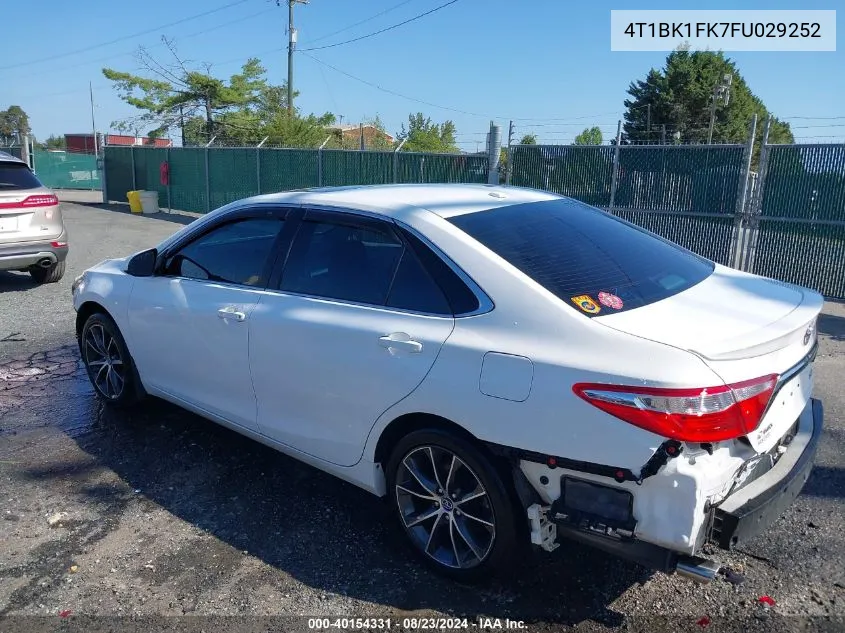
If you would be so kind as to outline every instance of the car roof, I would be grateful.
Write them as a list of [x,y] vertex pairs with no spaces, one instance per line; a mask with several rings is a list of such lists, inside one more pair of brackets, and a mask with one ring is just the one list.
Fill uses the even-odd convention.
[[561,198],[556,194],[525,188],[476,184],[400,184],[396,185],[369,185],[315,188],[258,196],[247,199],[254,202],[272,202],[287,204],[339,207],[380,214],[391,217],[400,217],[424,210],[432,212],[443,218],[505,206]]
[[27,164],[25,162],[17,157],[10,154],[6,152],[0,151],[0,161],[7,162],[11,162]]

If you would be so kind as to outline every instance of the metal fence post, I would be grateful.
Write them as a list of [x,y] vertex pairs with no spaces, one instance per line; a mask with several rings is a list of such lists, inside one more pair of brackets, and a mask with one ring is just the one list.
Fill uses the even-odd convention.
[[424,172],[425,156],[421,155],[420,159],[419,180],[420,184],[425,182],[424,177]]
[[748,217],[749,224],[747,242],[743,247],[742,258],[740,264],[740,269],[749,272],[753,272],[754,262],[759,233],[760,217],[762,210],[763,197],[768,166],[769,150],[768,142],[771,126],[770,116],[766,121],[762,138],[756,192]]
[[168,145],[166,152],[166,159],[168,166],[167,191],[167,211],[169,214],[172,210],[171,191],[171,185],[172,177],[169,172],[169,170],[171,159],[171,149]]
[[265,136],[262,140],[256,147],[256,175],[257,193],[261,195],[261,149],[264,144],[268,139],[270,137]]
[[619,162],[621,142],[622,120],[618,121],[615,147],[612,164],[612,174],[610,194],[609,205],[609,210],[612,214],[614,211],[616,194],[618,183]]
[[131,164],[132,178],[132,189],[137,191],[135,156],[135,149],[134,145],[130,147]]
[[210,212],[211,208],[210,193],[210,185],[209,162],[209,148],[207,144],[204,153],[206,188],[206,212]]
[[328,136],[318,149],[318,154],[317,158],[318,162],[318,186],[322,187],[323,177],[323,165],[322,158],[323,150],[325,146],[328,142],[332,136]]
[[109,198],[107,189],[107,185],[106,166],[107,165],[106,158],[106,147],[103,147],[102,156],[102,169],[100,170],[100,174],[102,193],[102,203],[107,205]]
[[398,184],[399,180],[399,152],[406,142],[407,141],[407,137],[403,139],[393,152],[393,182]]
[[745,242],[745,236],[748,230],[749,223],[747,219],[748,215],[748,209],[746,204],[751,176],[751,165],[756,131],[757,115],[753,114],[750,126],[749,135],[743,157],[743,173],[741,177],[735,214],[736,217],[732,240],[730,257],[734,267],[739,267],[742,246]]

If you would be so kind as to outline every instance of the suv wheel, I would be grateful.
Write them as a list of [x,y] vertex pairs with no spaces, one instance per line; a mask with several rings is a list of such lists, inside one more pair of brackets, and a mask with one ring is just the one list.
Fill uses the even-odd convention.
[[53,283],[58,282],[63,276],[65,271],[66,263],[65,261],[54,263],[49,267],[34,266],[29,269],[29,273],[36,282],[41,284],[46,283]]
[[403,438],[394,449],[387,466],[388,492],[401,526],[415,551],[434,569],[458,580],[469,581],[487,575],[506,564],[511,554],[517,550],[517,534],[514,508],[503,482],[488,458],[470,442],[452,433],[435,429],[426,429],[413,432]]

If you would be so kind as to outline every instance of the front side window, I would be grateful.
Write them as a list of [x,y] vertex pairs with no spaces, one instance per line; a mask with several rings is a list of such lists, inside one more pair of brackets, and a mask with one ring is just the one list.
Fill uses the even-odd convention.
[[276,218],[249,218],[228,223],[214,229],[193,241],[168,258],[164,268],[164,275],[259,287],[263,282],[263,276],[276,239],[283,226],[283,220]]
[[569,306],[590,317],[601,316],[644,306],[677,294],[701,282],[713,272],[714,264],[670,242],[597,209],[570,199],[561,199],[507,206],[450,217],[453,224],[562,300]]

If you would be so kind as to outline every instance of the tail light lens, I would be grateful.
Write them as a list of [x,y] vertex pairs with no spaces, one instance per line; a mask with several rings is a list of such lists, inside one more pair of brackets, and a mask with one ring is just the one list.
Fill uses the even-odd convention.
[[722,386],[692,389],[672,389],[581,383],[574,385],[573,392],[592,405],[624,421],[664,437],[686,442],[714,442],[732,439],[748,434],[758,427],[766,410],[778,380],[778,375],[774,374],[759,378]]
[[50,206],[54,206],[59,204],[59,201],[56,195],[50,194],[41,194],[37,195],[31,195],[21,201],[0,203],[0,208],[26,208]]
[[49,194],[47,195],[35,195],[27,197],[20,205],[24,207],[31,207],[52,206],[57,205],[59,201],[56,195]]

